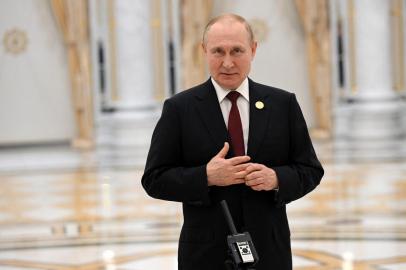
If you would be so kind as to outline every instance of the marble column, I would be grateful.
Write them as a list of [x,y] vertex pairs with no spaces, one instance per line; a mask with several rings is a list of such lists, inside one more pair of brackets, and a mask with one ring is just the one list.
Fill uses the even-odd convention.
[[[156,44],[163,40],[157,37],[157,28],[162,29],[164,22],[157,17],[157,8],[161,4],[160,0],[151,1],[147,0],[103,0],[101,1],[93,1],[91,8],[98,10],[92,12],[94,17],[100,18],[92,26],[93,38],[105,45],[105,88],[96,100],[99,104],[96,115],[98,149],[100,165],[106,164],[136,166],[144,165],[153,129],[159,117],[162,99],[166,96],[167,81],[165,76],[166,66],[166,53],[164,44]],[[163,65],[157,65],[157,55],[162,56],[160,60]],[[163,75],[158,79],[156,74]]]
[[[379,159],[394,159],[406,156],[405,142],[406,130],[404,123],[405,104],[400,94],[394,90],[392,50],[393,46],[391,36],[393,32],[391,28],[391,1],[371,0],[351,0],[347,1],[331,1],[332,13],[333,40],[336,41],[338,20],[342,18],[344,50],[344,70],[345,84],[339,90],[337,75],[336,77],[335,130],[335,152],[340,158]],[[337,66],[333,66],[333,71],[337,74],[338,70]]]
[[151,10],[150,1],[146,0],[142,1],[124,0],[119,0],[115,2],[115,16],[116,48],[115,52],[116,56],[117,92],[117,96],[114,103],[116,108],[138,109],[156,105],[156,100],[154,99],[153,66],[153,61],[151,21]]

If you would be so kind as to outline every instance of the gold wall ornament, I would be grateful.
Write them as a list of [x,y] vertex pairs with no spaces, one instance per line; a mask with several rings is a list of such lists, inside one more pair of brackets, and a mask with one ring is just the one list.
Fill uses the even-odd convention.
[[295,0],[296,7],[302,26],[306,46],[307,66],[309,82],[309,88],[313,103],[315,115],[317,120],[316,125],[311,131],[312,136],[319,138],[327,138],[331,137],[333,124],[331,107],[332,93],[331,85],[332,77],[331,64],[332,62],[330,25],[329,0]]
[[404,35],[404,7],[403,0],[394,0],[391,4],[391,21],[392,25],[391,30],[392,59],[392,63],[393,67],[392,71],[393,89],[396,91],[405,91],[405,61],[404,54],[405,56]]
[[3,42],[5,49],[6,52],[14,54],[19,54],[25,51],[27,47],[28,43],[28,37],[25,31],[17,28],[15,28],[5,32],[3,39]]
[[110,64],[111,66],[110,70],[111,80],[111,91],[110,95],[112,101],[117,101],[120,99],[118,91],[117,74],[117,25],[115,4],[116,0],[108,0],[107,5],[108,26],[108,30],[109,34],[108,37],[108,41],[110,48],[109,52],[110,56]]
[[201,45],[202,41],[202,37],[205,27],[212,15],[213,5],[214,0],[182,0],[181,2],[181,25],[182,39],[181,43],[182,51],[181,57],[182,69],[182,84],[181,89],[186,89],[201,83],[203,81],[207,80],[208,74],[205,60]]
[[90,44],[89,22],[88,15],[88,1],[52,0],[50,2],[55,21],[59,28],[63,36],[68,60],[68,67],[71,84],[71,88],[73,103],[73,108],[77,132],[74,138],[72,138],[72,145],[77,148],[84,149],[88,149],[94,147],[94,127],[93,104],[93,99],[91,75]]
[[162,1],[158,0],[150,1],[151,9],[151,26],[150,30],[152,35],[153,59],[154,89],[154,96],[156,100],[163,101],[165,98],[165,70],[161,67],[165,67],[164,57],[165,59],[164,50],[165,52],[164,44],[163,35],[165,28],[162,22],[163,18],[163,7]]
[[268,38],[269,32],[270,31],[268,25],[265,20],[260,19],[256,18],[248,21],[253,31],[255,41],[262,42],[264,41]]

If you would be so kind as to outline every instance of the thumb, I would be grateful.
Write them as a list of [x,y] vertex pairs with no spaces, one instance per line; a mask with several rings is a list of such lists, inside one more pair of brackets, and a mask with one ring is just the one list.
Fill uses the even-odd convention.
[[216,156],[216,157],[225,158],[229,150],[229,146],[228,142],[225,142],[224,145],[224,147],[220,150]]

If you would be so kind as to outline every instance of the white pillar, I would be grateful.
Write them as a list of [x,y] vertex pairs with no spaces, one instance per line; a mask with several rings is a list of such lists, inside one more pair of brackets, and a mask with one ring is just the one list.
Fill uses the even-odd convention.
[[[336,30],[337,14],[342,14],[344,21],[344,42],[346,84],[344,92],[344,98],[339,99],[340,95],[336,95],[335,116],[336,153],[347,155],[348,158],[397,158],[406,156],[405,140],[406,132],[403,117],[405,104],[400,95],[394,90],[392,54],[391,1],[373,0],[360,0],[346,1],[334,0],[332,4],[332,26],[333,42],[336,42]],[[337,72],[336,61],[333,61],[333,71]],[[351,23],[350,14],[353,9],[353,20]],[[336,89],[338,92],[338,84],[336,79]],[[354,33],[351,37],[351,27]],[[353,7],[350,6],[352,1],[354,3]],[[333,53],[337,52],[336,48]]]
[[[155,59],[157,47],[153,40],[154,31],[153,27],[162,27],[163,20],[159,22],[153,17],[152,0],[117,0],[113,1],[103,0],[90,0],[91,28],[95,85],[95,107],[96,133],[98,145],[98,160],[101,165],[119,165],[140,166],[144,165],[153,129],[160,115],[161,102],[156,97],[156,85],[157,77],[154,73],[157,69]],[[104,46],[104,66],[100,65],[99,46],[100,42]],[[101,89],[100,69],[104,71],[105,89]],[[164,64],[159,67],[165,70],[166,59],[163,59]],[[162,82],[163,88],[167,86],[167,82]],[[164,53],[162,58],[167,58]]]
[[391,1],[373,0],[355,0],[355,21],[356,51],[356,61],[357,65],[356,72],[356,78],[357,88],[356,99],[364,100],[367,99],[377,100],[398,98],[396,94],[393,90],[393,83],[391,73],[392,69],[391,54],[392,50],[391,39],[391,20],[390,15]]
[[151,9],[149,0],[119,0],[115,2],[115,16],[116,24],[115,28],[116,36],[116,66],[118,99],[115,103],[115,107],[133,108],[131,109],[144,108],[156,104],[154,97],[153,68],[153,58],[151,30]]

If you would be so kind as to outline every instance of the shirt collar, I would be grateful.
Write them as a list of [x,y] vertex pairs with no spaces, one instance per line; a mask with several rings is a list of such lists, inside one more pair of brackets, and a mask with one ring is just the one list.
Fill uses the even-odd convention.
[[[211,76],[211,80],[213,84],[216,91],[217,96],[219,101],[219,103],[221,103],[229,92],[233,90],[223,89]],[[249,100],[249,83],[248,78],[245,78],[243,82],[241,84],[235,91],[239,92],[248,102]]]

